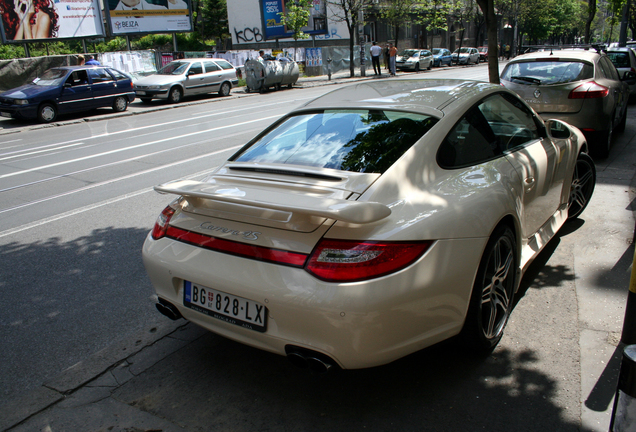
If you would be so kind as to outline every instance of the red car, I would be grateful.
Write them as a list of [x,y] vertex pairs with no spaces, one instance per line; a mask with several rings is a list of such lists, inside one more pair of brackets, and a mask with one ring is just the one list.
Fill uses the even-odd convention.
[[480,58],[479,57],[480,62],[483,61],[487,61],[488,57],[488,47],[486,46],[480,46],[482,47],[478,47],[478,50]]

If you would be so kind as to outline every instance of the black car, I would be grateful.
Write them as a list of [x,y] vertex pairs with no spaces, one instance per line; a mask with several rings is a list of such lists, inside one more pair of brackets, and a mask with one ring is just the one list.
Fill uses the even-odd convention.
[[135,93],[133,89],[132,78],[123,72],[109,67],[97,66],[67,66],[49,69],[30,83],[7,91],[0,94],[0,116],[22,119],[37,119],[41,122],[47,123],[55,120],[58,114],[62,114],[88,110],[101,107],[112,107],[115,112],[125,111],[129,103],[135,99]]

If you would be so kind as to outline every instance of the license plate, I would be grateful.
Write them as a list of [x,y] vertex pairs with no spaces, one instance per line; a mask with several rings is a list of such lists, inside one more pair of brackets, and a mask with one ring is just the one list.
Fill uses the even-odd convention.
[[184,306],[229,323],[260,332],[266,332],[267,314],[267,310],[264,305],[259,303],[219,291],[184,280]]
[[139,95],[146,95],[146,92],[144,91],[136,91],[136,94]]
[[11,114],[7,112],[0,112],[0,116],[5,117],[11,118]]

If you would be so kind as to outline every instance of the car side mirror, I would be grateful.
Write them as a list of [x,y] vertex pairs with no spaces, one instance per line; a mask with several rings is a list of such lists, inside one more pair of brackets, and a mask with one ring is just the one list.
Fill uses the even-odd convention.
[[72,87],[71,83],[65,82],[64,84],[64,88],[70,88]]
[[549,138],[562,139],[570,139],[571,133],[569,127],[564,123],[560,121],[555,119],[551,119],[546,122],[546,127],[548,134]]
[[636,84],[636,72],[628,71],[626,71],[623,75],[621,79],[623,81],[630,85]]

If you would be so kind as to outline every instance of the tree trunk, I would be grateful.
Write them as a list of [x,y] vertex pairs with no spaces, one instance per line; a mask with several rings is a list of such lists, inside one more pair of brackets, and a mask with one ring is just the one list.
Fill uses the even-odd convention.
[[498,65],[498,51],[497,28],[497,21],[494,8],[493,0],[476,0],[484,15],[488,38],[488,59],[489,81],[494,84],[500,84]]
[[590,43],[591,33],[590,35],[591,25],[595,17],[596,9],[596,0],[589,0],[588,5],[588,15],[586,20],[585,29],[585,34],[584,36],[586,45]]

